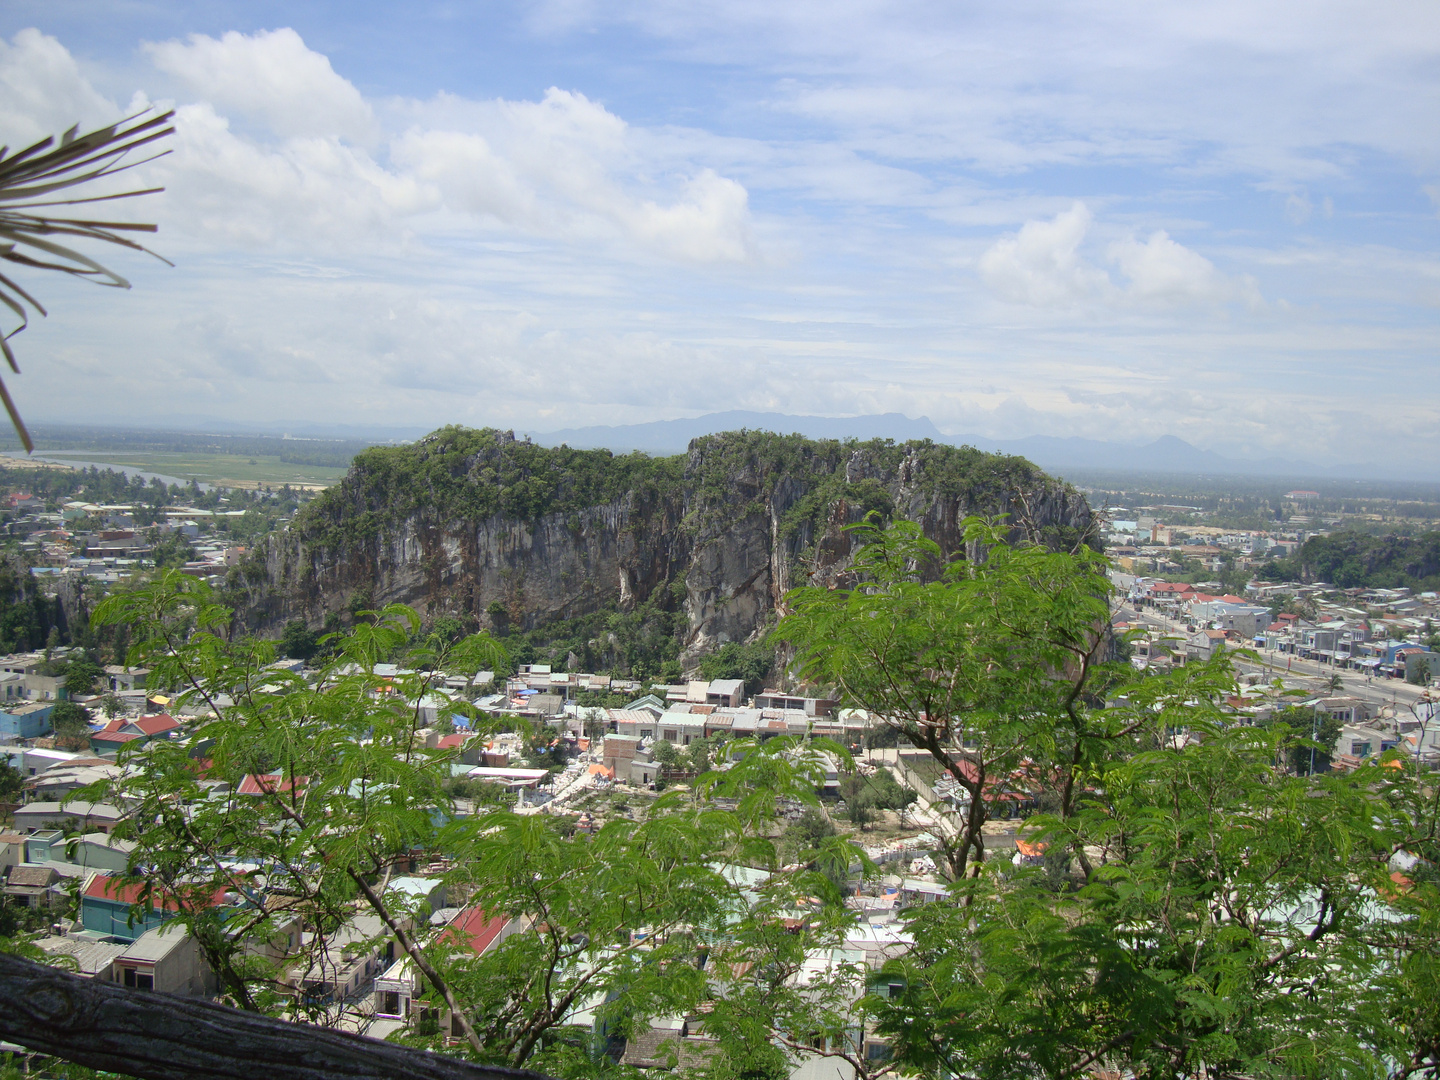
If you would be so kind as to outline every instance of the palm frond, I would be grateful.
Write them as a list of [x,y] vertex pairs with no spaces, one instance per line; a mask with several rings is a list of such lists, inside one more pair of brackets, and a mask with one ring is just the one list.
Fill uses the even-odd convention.
[[[51,199],[45,197],[124,172],[170,153],[168,149],[131,161],[131,154],[173,133],[173,110],[149,117],[148,110],[81,136],[73,126],[57,141],[51,136],[13,154],[0,146],[0,259],[23,267],[57,271],[112,287],[130,288],[127,279],[69,246],[70,238],[96,240],[144,252],[173,265],[123,233],[157,231],[156,225],[48,216],[31,212],[37,209],[123,199],[159,192],[164,188],[144,188],[101,195]],[[0,351],[14,373],[20,370],[9,340],[28,326],[30,308],[44,316],[48,313],[38,300],[8,276],[0,272],[0,303],[19,319],[19,325],[7,333],[0,332]],[[27,452],[35,447],[4,381],[0,379],[0,398]]]

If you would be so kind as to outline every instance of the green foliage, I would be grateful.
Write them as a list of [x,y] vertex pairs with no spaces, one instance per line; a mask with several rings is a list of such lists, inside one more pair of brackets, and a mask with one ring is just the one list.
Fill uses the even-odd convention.
[[[23,788],[23,774],[7,760],[0,760],[0,802],[20,802]],[[10,936],[1,932],[0,936]]]
[[760,431],[743,431],[710,436],[698,440],[687,477],[694,526],[706,530],[724,522],[738,499],[750,499],[758,509],[761,498],[783,479],[799,487],[798,496],[784,507],[778,534],[797,551],[809,546],[825,531],[840,502],[845,503],[841,524],[862,520],[872,510],[884,521],[893,511],[893,498],[886,486],[867,476],[848,482],[845,467],[858,455],[876,474],[897,475],[903,462],[910,466],[913,486],[935,497],[953,499],[966,506],[999,509],[1004,496],[1045,482],[1044,476],[1025,459],[984,453],[971,447],[954,447],[923,440],[897,444],[890,440],[811,440],[799,435],[782,435]]
[[916,952],[885,970],[900,994],[870,999],[881,1031],[893,1037],[898,1057],[924,1073],[952,1070],[976,1077],[1071,1076],[1093,1067],[1165,1076],[1377,1076],[1389,1071],[1385,1062],[1410,1057],[1375,988],[1392,970],[1388,957],[1368,943],[1401,928],[1385,905],[1390,824],[1400,825],[1390,795],[1407,783],[1377,767],[1352,777],[1288,778],[1271,767],[1284,733],[1210,728],[1203,744],[1137,755],[1104,770],[1104,797],[1090,800],[1071,818],[1037,821],[1039,834],[1068,849],[1087,845],[1104,853],[1084,890],[1058,896],[1046,886],[1044,872],[986,873],[965,883],[957,904],[933,904],[907,914]]
[[701,676],[708,680],[727,679],[739,679],[745,683],[745,695],[752,696],[765,688],[765,681],[773,672],[775,656],[774,647],[763,642],[742,643],[730,642],[700,660],[699,668]]
[[151,541],[151,558],[156,569],[162,569],[183,567],[191,558],[193,550],[186,536],[178,531],[172,531],[161,535],[152,530]]
[[811,852],[818,849],[824,841],[837,835],[837,830],[822,810],[811,807],[804,810],[800,817],[785,830],[785,838],[798,852]]
[[1344,724],[1321,709],[1296,706],[1277,711],[1263,726],[1267,727],[1284,725],[1281,753],[1290,771],[1296,775],[1328,772]]
[[50,717],[51,727],[59,744],[70,749],[82,749],[88,747],[91,717],[88,710],[68,700],[62,700],[55,703]]
[[888,768],[880,767],[868,780],[866,795],[872,805],[882,809],[902,810],[914,804],[918,797],[915,791],[899,783]]
[[[130,865],[144,902],[162,893],[171,897],[221,982],[223,994],[242,1008],[264,1009],[279,980],[274,963],[245,947],[252,938],[269,939],[278,929],[276,913],[247,905],[217,910],[209,901],[216,890],[254,894],[235,863],[267,867],[268,887],[304,906],[319,950],[350,917],[357,894],[385,919],[393,906],[372,884],[394,860],[434,844],[447,802],[448,756],[417,746],[418,700],[433,692],[441,670],[471,672],[504,662],[495,644],[481,635],[440,650],[408,644],[420,625],[413,611],[388,607],[346,635],[317,684],[271,667],[275,647],[266,641],[227,641],[230,616],[203,582],[171,570],[136,592],[113,595],[96,607],[96,624],[129,624],[136,640],[131,659],[151,667],[155,685],[181,687],[180,703],[202,702],[214,716],[198,725],[191,743],[161,741],[144,748],[144,767],[92,794],[133,801],[138,813],[117,831],[137,844]],[[403,650],[407,674],[383,679],[370,673],[398,650]],[[261,796],[236,795],[246,775],[266,776]],[[229,797],[210,800],[201,780],[222,779],[229,785]],[[204,745],[210,771],[202,777],[190,751]],[[455,712],[474,712],[466,702],[456,702]]]
[[1340,588],[1386,588],[1407,587],[1417,590],[1440,589],[1440,532],[1428,532],[1414,537],[1374,536],[1347,530],[1307,539],[1292,557],[1268,561],[1258,572],[1259,577],[1274,581],[1326,582]]
[[320,648],[319,637],[314,631],[310,630],[304,620],[296,619],[286,623],[276,649],[280,655],[293,659],[308,661],[316,655]]
[[0,559],[0,652],[28,651],[42,648],[52,632],[58,630],[63,617],[58,599],[48,599],[41,594],[28,567],[17,559],[8,557]]
[[546,622],[528,631],[505,634],[501,638],[519,663],[547,662],[564,666],[567,657],[574,653],[581,671],[612,671],[640,680],[671,675],[679,679],[678,659],[683,618],[673,597],[664,590],[659,590],[627,612],[610,603],[590,614]]
[[1072,555],[1035,544],[1008,546],[1000,524],[972,517],[965,522],[964,539],[988,552],[984,561],[943,564],[941,549],[913,522],[898,521],[883,529],[871,521],[854,528],[865,543],[854,561],[860,584],[849,590],[804,587],[790,593],[791,611],[774,634],[796,646],[795,668],[811,683],[839,687],[844,703],[884,716],[912,746],[923,747],[968,796],[968,809],[960,835],[944,842],[951,874],[959,878],[984,851],[983,830],[990,801],[1006,796],[1000,784],[1033,758],[1059,763],[1069,774],[1061,801],[1071,806],[1076,780],[1121,737],[1152,721],[1120,710],[1099,711],[1086,707],[1107,688],[1135,677],[1129,664],[1107,662],[1109,585],[1104,557],[1084,547]]
[[[225,998],[247,1009],[321,1014],[323,1005],[276,996],[283,967],[314,957],[362,904],[385,919],[394,937],[426,978],[425,1002],[459,1017],[469,1054],[479,1060],[575,1073],[588,1044],[570,1026],[579,1008],[595,1008],[611,1033],[639,1032],[652,1016],[683,1014],[719,1000],[755,1003],[755,963],[705,967],[701,961],[710,948],[749,949],[765,965],[803,960],[791,933],[777,933],[777,916],[808,898],[825,897],[826,913],[805,931],[805,947],[837,947],[854,914],[839,905],[837,887],[857,854],[839,837],[826,838],[815,858],[826,873],[784,876],[758,900],[722,872],[723,863],[747,858],[777,866],[774,837],[779,806],[799,801],[813,806],[830,757],[849,761],[841,748],[789,738],[731,744],[741,758],[731,769],[712,771],[691,799],[664,796],[636,818],[609,821],[591,838],[574,837],[562,816],[516,814],[481,788],[449,777],[450,754],[425,749],[414,738],[420,722],[414,702],[436,690],[442,672],[505,664],[494,643],[482,635],[439,646],[440,635],[421,636],[419,616],[399,605],[375,612],[343,634],[315,683],[272,668],[273,643],[224,639],[230,616],[202,582],[171,571],[137,592],[113,596],[97,607],[97,623],[130,625],[137,641],[133,659],[152,666],[157,685],[186,686],[180,700],[207,704],[215,716],[200,723],[189,743],[158,743],[142,752],[144,765],[82,794],[127,800],[136,810],[118,832],[136,845],[127,879],[141,887],[141,906],[167,895],[219,976]],[[404,898],[383,891],[390,867],[418,851],[443,852],[453,865],[446,887],[510,921],[517,931],[481,957],[455,947],[425,925],[404,929]],[[247,867],[264,867],[263,890],[303,909],[309,933],[300,954],[277,961],[246,945],[273,937],[284,909],[252,902],[263,884]],[[445,1031],[411,1030],[406,1041],[439,1049]],[[376,662],[401,654],[401,675],[370,675]],[[457,814],[456,796],[488,804],[473,818]],[[215,908],[211,899],[218,889],[243,897],[231,907]],[[226,780],[230,792],[212,797],[203,782]],[[539,752],[558,744],[545,734],[530,743]],[[719,797],[735,801],[735,812],[713,809]],[[247,775],[259,794],[237,794]],[[203,774],[194,755],[201,746],[207,759]],[[755,1056],[727,1043],[737,1060]]]
[[680,458],[652,458],[639,454],[617,456],[606,450],[547,449],[491,429],[477,430],[451,426],[405,447],[374,447],[357,454],[344,481],[304,507],[293,526],[307,544],[330,549],[348,549],[376,538],[394,524],[414,518],[441,524],[464,521],[477,522],[498,514],[529,521],[550,513],[577,513],[633,492],[654,497],[677,489],[680,478]]
[[[199,581],[174,572],[99,605],[100,624],[128,623],[157,684],[188,687],[181,699],[214,707],[190,742],[146,747],[144,765],[81,796],[131,799],[137,813],[120,830],[137,845],[128,880],[174,898],[231,1000],[249,1008],[305,1014],[307,1005],[274,996],[279,966],[246,946],[274,932],[274,912],[250,901],[217,910],[208,900],[218,887],[252,897],[261,887],[302,904],[317,949],[362,905],[382,915],[424,979],[426,1004],[458,1016],[469,1057],[571,1077],[617,1075],[576,1015],[593,1008],[604,1033],[632,1037],[657,1016],[690,1016],[714,1042],[699,1076],[780,1078],[818,1057],[868,1080],[891,1074],[992,1080],[1077,1080],[1098,1071],[1142,1077],[1344,1080],[1432,1075],[1440,1061],[1440,834],[1434,785],[1393,753],[1353,774],[1295,775],[1282,765],[1315,733],[1287,714],[1265,728],[1236,726],[1214,703],[1235,688],[1230,653],[1159,676],[1109,664],[1104,558],[1003,543],[999,525],[971,520],[965,533],[988,557],[943,568],[939,549],[907,522],[867,530],[854,589],[798,591],[779,636],[794,643],[803,670],[885,717],[970,796],[955,843],[942,852],[955,878],[951,896],[904,913],[913,948],[874,977],[844,946],[859,918],[843,897],[872,868],[822,813],[817,792],[833,769],[855,805],[905,804],[911,795],[886,770],[862,777],[843,747],[798,736],[726,742],[722,760],[691,784],[575,836],[564,817],[492,808],[464,817],[452,800],[482,794],[450,776],[452,757],[417,744],[418,703],[444,672],[505,664],[490,638],[422,634],[418,614],[395,605],[343,631],[316,684],[272,670],[273,644],[225,638],[231,616]],[[403,930],[404,900],[383,890],[392,866],[421,852],[446,855],[451,895],[471,898],[515,931],[480,957],[425,929]],[[1018,790],[1049,810],[1027,822],[1029,838],[1048,845],[1044,869],[983,860],[987,808]],[[408,1032],[409,1043],[457,1052],[441,1030]],[[238,780],[270,775],[257,797],[234,794]],[[399,656],[404,674],[380,680],[372,665]],[[885,1037],[892,1056],[869,1054],[867,1033]],[[231,793],[212,796],[204,779],[228,780]],[[1409,858],[1405,876],[1391,877],[1391,855]],[[548,732],[530,746],[551,755]]]
[[104,675],[104,669],[84,655],[73,655],[64,666],[64,689],[69,696],[83,696],[93,694],[97,684]]

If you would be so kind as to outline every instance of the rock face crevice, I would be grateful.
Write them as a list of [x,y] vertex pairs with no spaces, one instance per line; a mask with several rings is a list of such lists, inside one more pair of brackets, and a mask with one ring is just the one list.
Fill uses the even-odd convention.
[[871,512],[918,521],[947,556],[984,557],[964,550],[963,521],[972,514],[1005,515],[1020,528],[1065,544],[1091,530],[1092,517],[1083,496],[1022,460],[924,442],[906,444],[817,441],[750,431],[695,439],[683,461],[536,447],[505,432],[446,428],[411,446],[370,450],[360,455],[344,481],[312,504],[230,579],[242,622],[250,630],[272,634],[294,617],[319,627],[332,613],[393,602],[408,603],[430,619],[449,614],[475,625],[526,629],[614,606],[626,611],[653,599],[683,615],[682,658],[692,659],[728,642],[750,639],[782,612],[787,591],[801,584],[843,584],[859,538],[845,530]]

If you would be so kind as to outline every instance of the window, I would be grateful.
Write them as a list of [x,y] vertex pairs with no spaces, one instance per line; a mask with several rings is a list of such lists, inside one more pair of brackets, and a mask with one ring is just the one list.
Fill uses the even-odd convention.
[[142,990],[153,990],[153,974],[138,972],[135,968],[125,967],[123,971],[123,982],[125,986]]

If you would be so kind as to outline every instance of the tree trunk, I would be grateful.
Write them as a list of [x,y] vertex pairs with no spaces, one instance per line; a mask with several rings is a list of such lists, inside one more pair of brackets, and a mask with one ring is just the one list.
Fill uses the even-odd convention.
[[151,1080],[210,1078],[220,1080],[336,1080],[547,1080],[539,1074],[525,1070],[474,1064],[357,1035],[285,1022],[200,1000],[131,989],[73,975],[9,954],[0,953],[0,1037],[28,1048],[89,1067]]

